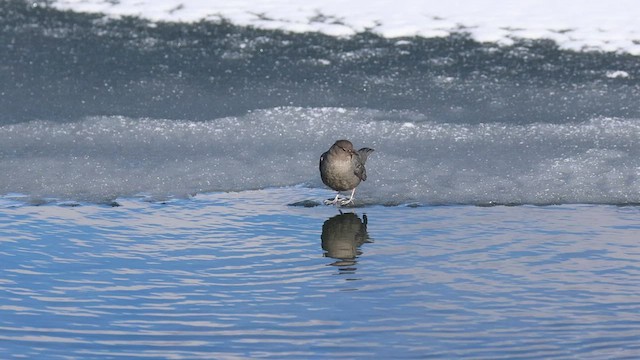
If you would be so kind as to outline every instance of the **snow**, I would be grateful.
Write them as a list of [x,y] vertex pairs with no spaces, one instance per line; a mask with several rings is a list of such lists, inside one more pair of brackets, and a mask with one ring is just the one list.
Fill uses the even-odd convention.
[[100,12],[112,16],[139,16],[155,21],[188,21],[227,19],[236,24],[298,32],[316,31],[335,36],[348,36],[363,31],[370,30],[387,37],[409,37],[414,36],[433,37],[444,36],[456,31],[468,31],[477,41],[510,44],[514,38],[539,39],[552,39],[565,49],[614,51],[640,54],[640,24],[637,20],[640,9],[640,2],[629,0],[600,1],[596,0],[527,0],[519,1],[495,0],[485,1],[463,0],[438,1],[402,0],[391,1],[375,0],[361,0],[345,2],[341,0],[310,0],[293,2],[289,0],[254,1],[188,0],[120,0],[116,2],[104,0],[59,0],[52,3],[56,8],[87,12]]

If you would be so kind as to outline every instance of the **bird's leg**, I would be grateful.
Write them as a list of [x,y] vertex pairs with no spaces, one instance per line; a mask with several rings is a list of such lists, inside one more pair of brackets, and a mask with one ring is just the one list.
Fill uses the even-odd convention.
[[334,199],[335,200],[328,200],[330,199],[324,200],[324,204],[327,205],[332,205],[337,204],[339,199],[340,194],[339,191]]
[[354,203],[354,196],[356,188],[355,190],[355,187],[352,191],[351,195],[349,199],[344,199],[340,201],[340,205],[345,206],[343,205],[352,204]]

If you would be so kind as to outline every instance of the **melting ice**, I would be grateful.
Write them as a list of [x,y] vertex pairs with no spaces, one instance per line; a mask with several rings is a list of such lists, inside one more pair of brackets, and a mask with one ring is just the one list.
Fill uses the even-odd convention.
[[31,199],[60,199],[102,202],[125,196],[147,195],[156,198],[179,197],[201,192],[228,191],[303,185],[312,188],[324,188],[318,177],[318,157],[338,138],[351,138],[356,147],[367,146],[377,149],[368,162],[369,180],[358,189],[360,200],[368,204],[519,204],[598,203],[621,204],[640,202],[640,120],[630,119],[598,118],[583,122],[556,124],[539,123],[516,125],[502,123],[460,124],[437,123],[417,113],[337,108],[297,108],[289,107],[254,111],[239,117],[228,117],[201,122],[104,116],[63,123],[36,121],[0,126],[0,194],[25,194]]

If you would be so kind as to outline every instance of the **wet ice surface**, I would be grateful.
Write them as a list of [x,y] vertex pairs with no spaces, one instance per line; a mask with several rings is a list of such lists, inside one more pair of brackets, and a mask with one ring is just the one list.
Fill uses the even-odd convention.
[[437,123],[422,115],[406,112],[387,112],[359,109],[327,108],[277,108],[253,111],[249,115],[204,121],[176,121],[103,116],[62,123],[39,121],[0,126],[0,173],[0,193],[22,194],[25,201],[38,203],[49,199],[78,201],[109,202],[117,197],[146,196],[156,199],[191,196],[197,193],[216,191],[236,191],[285,186],[303,186],[315,189],[325,187],[319,180],[318,166],[319,156],[338,138],[350,138],[357,147],[375,148],[367,163],[368,180],[358,188],[357,195],[364,204],[544,204],[577,203],[625,204],[640,203],[640,123],[635,119],[598,118],[583,122],[515,124],[496,123],[476,124]]
[[492,207],[458,206],[396,207],[366,206],[339,213],[334,207],[287,207],[287,202],[318,199],[331,196],[329,191],[297,188],[206,194],[162,203],[119,198],[120,207],[87,204],[30,206],[3,199],[0,207],[0,352],[11,358],[89,359],[98,358],[324,358],[331,357],[372,358],[472,357],[477,358],[631,358],[640,351],[640,303],[637,232],[638,208],[595,205]]

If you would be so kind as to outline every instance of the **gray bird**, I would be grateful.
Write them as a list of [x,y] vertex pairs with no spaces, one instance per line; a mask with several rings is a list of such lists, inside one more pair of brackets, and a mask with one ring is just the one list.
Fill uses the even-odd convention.
[[[365,167],[365,163],[370,153],[374,151],[373,149],[365,148],[355,151],[351,142],[347,140],[338,140],[333,144],[329,150],[321,155],[319,166],[321,176],[323,183],[334,190],[339,191],[334,200],[324,200],[325,205],[343,205],[352,204],[354,200],[355,189],[361,181],[365,181],[367,177]],[[340,199],[340,191],[352,191],[349,199]]]

